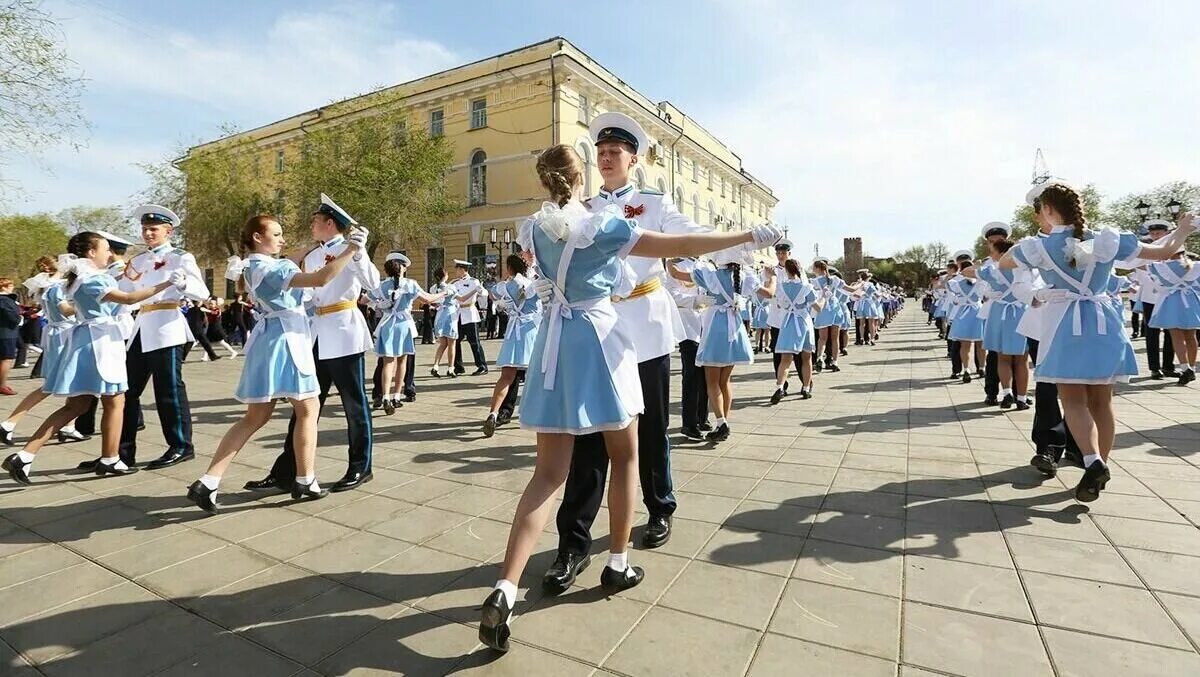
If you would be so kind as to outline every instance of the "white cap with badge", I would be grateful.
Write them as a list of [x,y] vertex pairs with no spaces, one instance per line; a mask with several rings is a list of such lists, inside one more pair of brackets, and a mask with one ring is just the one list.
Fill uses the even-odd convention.
[[139,206],[133,211],[132,218],[142,224],[146,225],[158,223],[169,225],[173,227],[178,227],[181,221],[175,212],[164,206],[152,204],[145,204]]
[[649,148],[648,136],[642,127],[628,115],[616,112],[608,112],[596,116],[589,125],[589,133],[592,140],[595,145],[611,140],[627,143],[634,148],[634,154],[645,154]]

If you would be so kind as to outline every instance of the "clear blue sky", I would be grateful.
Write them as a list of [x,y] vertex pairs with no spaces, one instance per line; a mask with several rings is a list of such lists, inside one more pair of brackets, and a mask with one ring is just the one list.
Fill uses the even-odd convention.
[[862,235],[868,252],[883,255],[908,245],[941,238],[953,249],[968,245],[983,222],[1008,218],[1028,183],[1034,148],[1044,147],[1052,172],[1079,183],[1092,182],[1113,198],[1175,179],[1200,181],[1195,156],[1200,144],[1200,3],[1188,2],[808,2],[611,2],[592,7],[566,2],[393,2],[50,0],[47,6],[62,18],[69,50],[89,79],[84,105],[91,124],[84,149],[49,148],[39,160],[12,158],[4,173],[21,182],[27,197],[8,206],[17,211],[55,210],[78,204],[127,204],[145,180],[133,163],[157,160],[183,145],[214,136],[222,123],[251,127],[382,85],[392,84],[561,34],[654,100],[669,99],[727,142],[782,200],[778,213],[806,255],[818,239],[823,253],[839,253],[842,235]]

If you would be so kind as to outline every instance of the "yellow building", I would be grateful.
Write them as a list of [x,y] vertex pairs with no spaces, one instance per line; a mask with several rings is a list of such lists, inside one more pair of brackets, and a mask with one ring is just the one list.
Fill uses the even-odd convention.
[[[566,143],[575,147],[588,165],[585,194],[595,194],[601,183],[586,125],[599,112],[618,111],[630,115],[645,128],[652,145],[643,155],[633,177],[638,186],[671,195],[680,210],[695,221],[724,229],[749,227],[769,220],[777,201],[770,188],[747,172],[737,154],[670,102],[656,103],[632,88],[565,39],[555,38],[386,89],[388,100],[400,100],[409,117],[406,125],[445,136],[454,149],[454,161],[447,180],[467,206],[455,223],[440,224],[435,242],[390,242],[391,248],[404,250],[413,262],[410,275],[428,285],[433,270],[456,258],[472,260],[479,272],[490,255],[500,254],[506,241],[513,241],[519,222],[539,208],[545,194],[538,182],[534,168],[537,153],[553,144]],[[298,156],[305,127],[320,121],[322,109],[316,109],[223,139],[196,146],[189,153],[204,152],[232,139],[249,140],[261,151],[254,164],[272,169],[262,174],[282,176],[288,162]],[[380,247],[380,259],[388,249]]]

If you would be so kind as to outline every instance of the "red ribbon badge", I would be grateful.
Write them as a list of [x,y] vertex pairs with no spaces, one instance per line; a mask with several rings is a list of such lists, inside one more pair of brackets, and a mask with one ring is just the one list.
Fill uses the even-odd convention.
[[325,255],[324,260],[325,264],[328,264],[333,261],[336,257],[332,255]]
[[631,218],[643,214],[646,205],[631,206],[633,205],[624,205],[624,214],[625,218]]
[[167,261],[163,260],[165,261],[158,261],[154,263],[154,270],[158,270],[165,266]]

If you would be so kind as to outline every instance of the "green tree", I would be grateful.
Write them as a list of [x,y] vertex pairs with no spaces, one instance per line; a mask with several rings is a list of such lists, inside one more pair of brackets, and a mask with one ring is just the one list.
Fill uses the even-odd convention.
[[[386,101],[370,102],[378,108],[367,115],[354,116],[333,106],[321,112],[332,120],[306,131],[299,160],[292,163],[285,176],[287,202],[285,212],[296,228],[305,228],[321,193],[326,193],[371,232],[367,250],[373,258],[379,247],[404,247],[412,243],[427,241],[436,235],[437,226],[456,218],[463,209],[462,198],[449,193],[444,178],[452,163],[452,149],[444,137],[431,137],[423,131],[404,131],[405,112]],[[306,229],[296,234],[302,239],[307,239]]]
[[0,216],[0,232],[6,233],[0,240],[0,275],[14,279],[18,284],[27,277],[33,274],[33,266],[36,259],[44,255],[56,255],[65,251],[67,235],[60,223],[48,214]]
[[[1108,222],[1123,230],[1136,231],[1142,225],[1142,217],[1138,215],[1135,206],[1143,200],[1152,208],[1147,218],[1162,218],[1172,222],[1175,218],[1166,211],[1166,206],[1172,199],[1180,203],[1182,212],[1194,213],[1200,209],[1200,185],[1181,180],[1166,183],[1145,192],[1128,194],[1110,203],[1105,210]],[[1193,234],[1187,241],[1188,249],[1194,252],[1200,248],[1200,234]]]
[[41,0],[0,0],[0,157],[16,153],[35,154],[45,148],[73,138],[76,132],[85,126],[80,103],[83,81],[76,66],[68,57],[63,44],[63,36],[54,17],[43,9]]
[[82,231],[93,231],[102,230],[137,242],[140,238],[139,230],[132,222],[121,208],[116,206],[75,206],[63,210],[54,217],[61,224],[69,236]]

